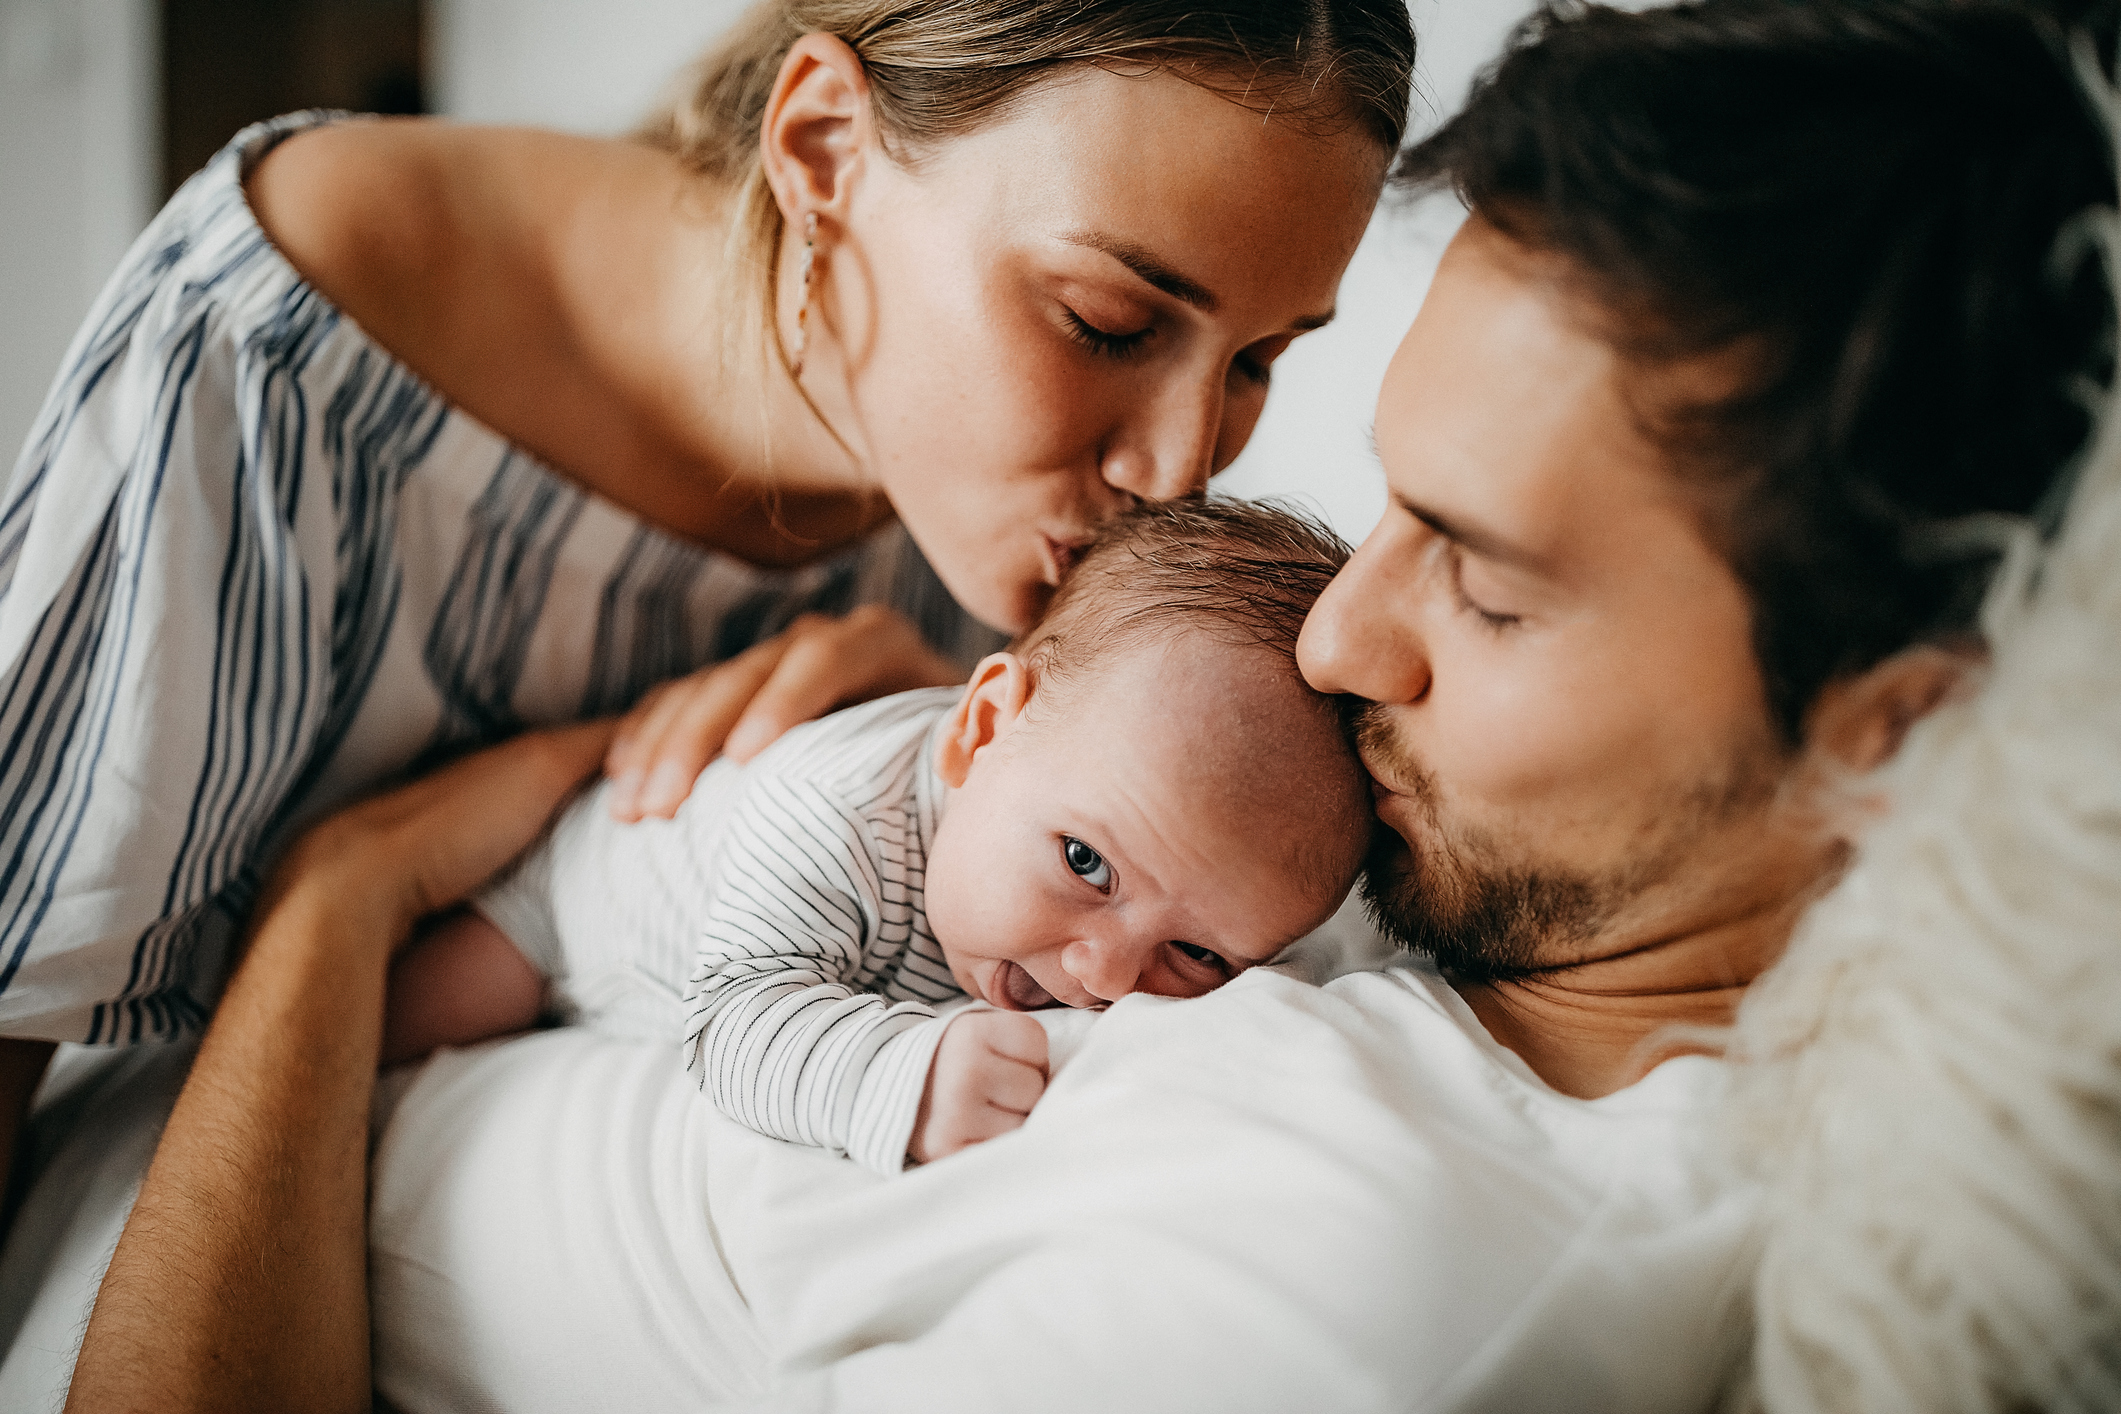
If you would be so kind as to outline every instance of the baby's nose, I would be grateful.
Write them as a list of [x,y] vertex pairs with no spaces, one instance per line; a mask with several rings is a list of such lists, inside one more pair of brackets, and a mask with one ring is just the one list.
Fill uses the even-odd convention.
[[1064,948],[1060,959],[1063,968],[1075,981],[1100,1000],[1116,1001],[1136,990],[1145,960],[1142,949],[1123,942],[1092,938],[1071,942]]

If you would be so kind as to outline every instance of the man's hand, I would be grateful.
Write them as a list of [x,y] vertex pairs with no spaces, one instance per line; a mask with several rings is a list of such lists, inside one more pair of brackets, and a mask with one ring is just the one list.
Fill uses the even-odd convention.
[[916,1162],[929,1162],[1020,1127],[1047,1085],[1048,1044],[1044,1028],[1028,1014],[1000,1011],[979,1011],[957,1018],[946,1031],[935,1053],[908,1152]]
[[581,781],[593,775],[611,740],[616,723],[602,720],[528,732],[457,760],[442,769],[348,807],[308,830],[274,870],[253,916],[262,920],[289,890],[321,888],[332,900],[329,911],[341,914],[358,909],[374,914],[374,938],[394,948],[408,939],[417,920],[463,900],[522,852]]

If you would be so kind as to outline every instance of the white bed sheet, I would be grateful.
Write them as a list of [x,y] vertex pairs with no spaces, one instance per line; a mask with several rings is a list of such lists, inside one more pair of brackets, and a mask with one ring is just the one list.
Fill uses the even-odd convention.
[[436,1059],[400,1101],[377,1154],[373,1227],[379,1388],[407,1414],[446,1410],[1124,1410],[1704,1410],[1743,1346],[1744,1239],[1752,1197],[1719,1186],[1699,1151],[1725,1072],[1706,1058],[1670,1060],[1631,1090],[1591,1103],[1556,1095],[1489,1040],[1449,988],[1419,972],[1347,976],[1322,989],[1261,972],[1194,1003],[1129,999],[1099,1021],[1022,1132],[893,1180],[741,1130],[702,1104],[668,1054],[565,1031]]

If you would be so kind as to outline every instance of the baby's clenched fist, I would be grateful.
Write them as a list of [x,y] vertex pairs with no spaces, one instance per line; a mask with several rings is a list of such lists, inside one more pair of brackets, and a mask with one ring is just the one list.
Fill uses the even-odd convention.
[[1002,1011],[976,1011],[960,1017],[948,1027],[935,1052],[908,1152],[917,1163],[931,1161],[1020,1127],[1047,1084],[1048,1045],[1044,1028],[1029,1014]]

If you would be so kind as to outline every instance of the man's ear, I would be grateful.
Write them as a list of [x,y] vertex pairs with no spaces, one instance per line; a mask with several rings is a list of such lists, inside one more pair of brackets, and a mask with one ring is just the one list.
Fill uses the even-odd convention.
[[1030,670],[1022,659],[1009,652],[991,654],[978,665],[948,723],[947,729],[938,745],[936,766],[945,783],[953,789],[963,786],[976,754],[1008,732],[1018,721],[1031,696]]
[[829,34],[811,33],[798,38],[784,60],[761,122],[760,151],[763,173],[784,215],[792,224],[811,211],[844,219],[849,177],[859,163],[873,120],[867,76],[859,57],[843,40]]
[[1910,727],[1948,698],[1984,660],[1979,649],[1955,650],[1928,645],[1908,648],[1863,672],[1831,683],[1822,691],[1806,716],[1806,747],[1843,768],[1862,774],[1883,765],[1897,753]]

